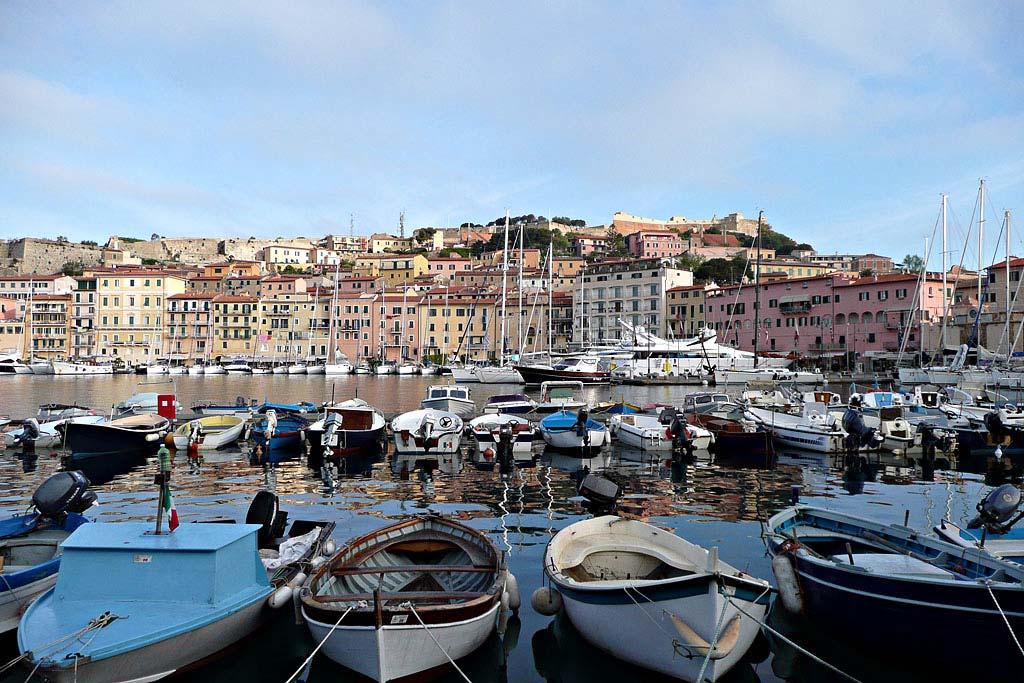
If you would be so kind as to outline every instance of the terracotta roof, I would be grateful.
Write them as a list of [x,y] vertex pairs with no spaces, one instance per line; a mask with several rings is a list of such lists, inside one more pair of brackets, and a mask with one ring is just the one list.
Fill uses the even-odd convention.
[[33,301],[71,301],[71,294],[37,294],[33,296]]
[[214,303],[255,303],[259,301],[257,297],[246,295],[217,294],[213,299]]
[[43,274],[21,275],[0,275],[0,280],[15,281],[52,281],[65,276],[59,273],[57,274]]
[[188,291],[186,292],[172,295],[167,297],[168,300],[181,300],[204,299],[213,299],[217,294],[213,292],[205,291]]

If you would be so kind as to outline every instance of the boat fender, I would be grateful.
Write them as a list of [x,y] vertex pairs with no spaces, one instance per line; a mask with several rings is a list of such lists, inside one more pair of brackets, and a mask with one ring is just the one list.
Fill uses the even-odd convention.
[[311,569],[317,569],[327,560],[323,555],[312,558],[310,561],[310,565]]
[[323,545],[321,554],[325,557],[329,557],[333,556],[336,551],[336,544],[332,539],[328,539]]
[[794,614],[803,613],[803,598],[798,576],[793,565],[793,560],[789,553],[779,553],[772,561],[772,567],[778,586],[781,601],[786,610]]
[[739,641],[741,630],[741,620],[740,615],[734,615],[721,632],[714,647],[693,630],[688,624],[675,614],[670,613],[670,617],[677,631],[681,637],[683,646],[700,656],[709,656],[711,660],[719,660],[728,656]]
[[542,587],[535,590],[531,597],[531,605],[535,612],[544,616],[553,616],[560,612],[563,606],[563,602],[562,597],[558,591],[549,587]]
[[507,572],[505,584],[505,588],[508,594],[508,606],[514,614],[518,614],[521,604],[521,598],[517,579],[511,572]]
[[271,608],[277,609],[291,602],[293,594],[293,588],[289,585],[284,585],[274,591],[268,599],[268,603]]
[[145,436],[145,440],[148,442],[154,442],[158,441],[162,438],[163,434],[161,433],[150,433]]
[[303,584],[307,577],[305,573],[300,571],[286,584],[294,590],[297,590]]
[[483,457],[489,461],[493,460],[495,453],[492,448],[486,448],[483,452]]

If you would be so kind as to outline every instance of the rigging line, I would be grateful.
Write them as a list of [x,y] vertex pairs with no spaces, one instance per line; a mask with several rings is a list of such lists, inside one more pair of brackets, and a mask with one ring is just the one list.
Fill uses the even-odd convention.
[[[729,331],[735,313],[739,297],[743,288],[743,279],[749,267],[751,254],[756,246],[755,242],[759,240],[755,240],[747,250],[746,258],[743,272],[741,275],[734,300],[732,305],[732,309],[727,320],[725,329]],[[755,315],[759,315],[759,312],[755,311]],[[755,330],[757,329],[755,325]]]
[[[928,275],[928,266],[932,250],[934,246],[935,237],[940,221],[940,216],[937,216],[924,258],[924,267],[918,278],[911,304],[907,321],[897,358],[897,368],[901,365],[902,361],[909,338],[911,330],[915,327],[914,322],[914,312],[919,308],[921,295],[923,287]],[[919,342],[923,360],[923,338]]]
[[290,683],[310,664],[313,658],[330,637],[350,611],[357,608],[364,608],[369,605],[365,600],[361,600],[347,609],[345,611],[331,628],[327,634],[293,674],[284,683]]
[[418,613],[413,606],[411,602],[403,603],[403,607],[407,607],[414,615],[434,643],[460,675],[467,683],[473,683],[438,641],[433,634],[420,617]]
[[[947,320],[953,306],[958,283],[963,269],[964,258],[966,257],[967,248],[970,241],[971,229],[969,228],[963,242],[963,247],[956,275],[953,282],[953,290],[954,296],[948,296],[944,297],[946,304],[942,314],[941,332],[939,341],[940,345],[939,351],[943,353],[945,346],[945,332],[947,324]],[[973,226],[974,213],[972,213],[971,225]]]
[[1014,641],[1022,655],[1024,655],[1024,648],[1021,644],[1012,628],[995,595],[991,588],[991,582],[986,580],[985,585],[996,606]]

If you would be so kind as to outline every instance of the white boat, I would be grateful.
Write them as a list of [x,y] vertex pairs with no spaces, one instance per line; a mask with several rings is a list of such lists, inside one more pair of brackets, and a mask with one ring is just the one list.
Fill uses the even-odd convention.
[[[608,426],[611,436],[619,441],[622,445],[645,451],[668,452],[672,451],[672,438],[668,431],[668,425],[662,423],[657,416],[638,414],[622,414],[609,417]],[[686,430],[689,439],[695,449],[706,450],[712,442],[711,432],[698,426],[686,424]]]
[[187,369],[182,365],[173,365],[168,367],[168,375],[187,375]]
[[838,417],[829,413],[825,405],[820,403],[804,403],[802,415],[793,415],[749,406],[745,412],[749,417],[772,431],[776,441],[782,445],[825,453],[834,453],[842,450],[845,433],[842,429]]
[[188,375],[195,376],[204,375],[204,365],[197,363],[194,364],[189,366],[187,371]]
[[164,375],[168,373],[168,366],[165,364],[159,363],[155,363],[146,366],[145,371],[145,375]]
[[526,419],[517,415],[503,414],[486,414],[470,420],[468,424],[474,443],[472,458],[474,463],[480,465],[493,464],[496,460],[501,430],[508,427],[512,440],[512,454],[516,463],[533,461],[533,445],[537,432],[536,428]]
[[480,381],[476,371],[476,366],[457,364],[453,364],[447,367],[451,373],[453,380],[457,383],[476,383]]
[[225,368],[221,365],[217,363],[212,363],[204,365],[203,370],[203,375],[222,375],[226,374]]
[[109,363],[91,363],[58,361],[52,363],[53,370],[55,375],[106,375],[113,374],[113,366]]
[[252,369],[249,363],[244,360],[233,360],[223,366],[226,374],[252,374]]
[[0,374],[32,374],[32,369],[26,364],[20,361],[18,354],[13,353],[0,354]]
[[277,375],[284,375],[288,374],[288,366],[284,365],[274,365],[271,370],[272,374]]
[[305,363],[295,363],[287,366],[287,374],[291,375],[295,375],[306,374],[307,370],[307,367]]
[[490,367],[486,366],[477,366],[471,369],[476,377],[476,381],[483,384],[525,384],[524,380],[521,374],[512,365]]
[[335,662],[375,681],[385,682],[436,669],[468,655],[485,642],[495,628],[503,604],[519,606],[518,585],[508,571],[503,556],[483,533],[437,515],[413,517],[353,539],[311,575],[301,589],[301,612],[315,642],[323,642],[322,652]]
[[545,573],[560,596],[566,615],[584,638],[599,649],[625,661],[685,681],[697,681],[702,669],[704,681],[717,681],[740,662],[757,637],[770,603],[770,584],[741,571],[719,559],[717,549],[706,550],[658,527],[613,516],[604,516],[571,524],[556,534],[547,547],[543,563]]
[[384,361],[377,365],[374,371],[375,375],[391,375],[397,373],[397,364],[392,361]]
[[367,361],[364,360],[357,363],[353,370],[354,374],[359,375],[369,375],[374,374],[373,370]]
[[824,384],[824,375],[817,371],[793,370],[785,368],[769,367],[768,368],[746,369],[716,369],[714,375],[716,384],[729,385],[727,384],[743,385],[749,382],[766,381],[783,382],[801,384]]
[[211,415],[192,420],[183,424],[174,430],[173,439],[175,448],[183,451],[187,449],[190,439],[194,438],[198,441],[200,450],[215,450],[235,443],[241,436],[245,428],[247,420],[234,415]]
[[484,407],[483,413],[488,414],[522,414],[533,412],[537,404],[525,394],[504,394],[491,396]]
[[35,360],[29,363],[29,367],[32,373],[32,374],[43,375],[51,375],[55,373],[51,361],[43,360]]
[[745,405],[774,410],[787,410],[791,407],[793,402],[788,396],[778,389],[748,389],[741,392],[740,402]]
[[306,374],[311,375],[326,375],[326,366],[321,363],[307,363],[306,368]]
[[[64,426],[69,423],[92,424],[98,424],[105,421],[107,417],[100,415],[76,415],[76,416],[64,418],[47,422],[35,423],[34,428],[35,435],[31,440],[36,448],[52,448],[61,446],[64,439]],[[10,448],[19,445],[26,436],[26,426],[2,432],[2,440],[5,447]],[[32,433],[33,428],[29,428],[27,433]]]
[[410,362],[403,362],[397,366],[396,374],[406,376],[416,375],[420,374],[421,367],[419,364]]
[[431,385],[427,390],[425,398],[421,402],[421,407],[451,412],[463,418],[472,417],[476,411],[475,404],[470,398],[470,392],[468,388],[460,385]]
[[539,414],[549,414],[565,410],[573,411],[585,408],[588,404],[582,397],[584,386],[581,381],[549,381],[541,384],[541,397],[533,411]]
[[325,365],[325,374],[329,376],[334,375],[345,375],[352,374],[354,370],[353,365],[347,360],[342,359],[335,363]]
[[251,371],[253,375],[268,375],[273,373],[270,368],[265,366],[257,365],[251,366]]
[[546,415],[540,422],[539,430],[545,443],[552,448],[576,452],[597,451],[609,443],[609,432],[605,425],[589,417],[588,411],[582,410],[578,412],[561,411]]
[[449,412],[431,409],[422,409],[401,414],[392,421],[391,425],[396,452],[408,454],[450,454],[459,451],[463,429],[463,421],[458,415]]

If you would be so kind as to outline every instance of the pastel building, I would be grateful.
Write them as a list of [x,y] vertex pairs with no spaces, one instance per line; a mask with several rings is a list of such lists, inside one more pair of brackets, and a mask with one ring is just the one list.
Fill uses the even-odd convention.
[[626,243],[630,255],[639,258],[670,258],[683,253],[686,247],[683,241],[677,233],[669,230],[643,230],[626,235]]

